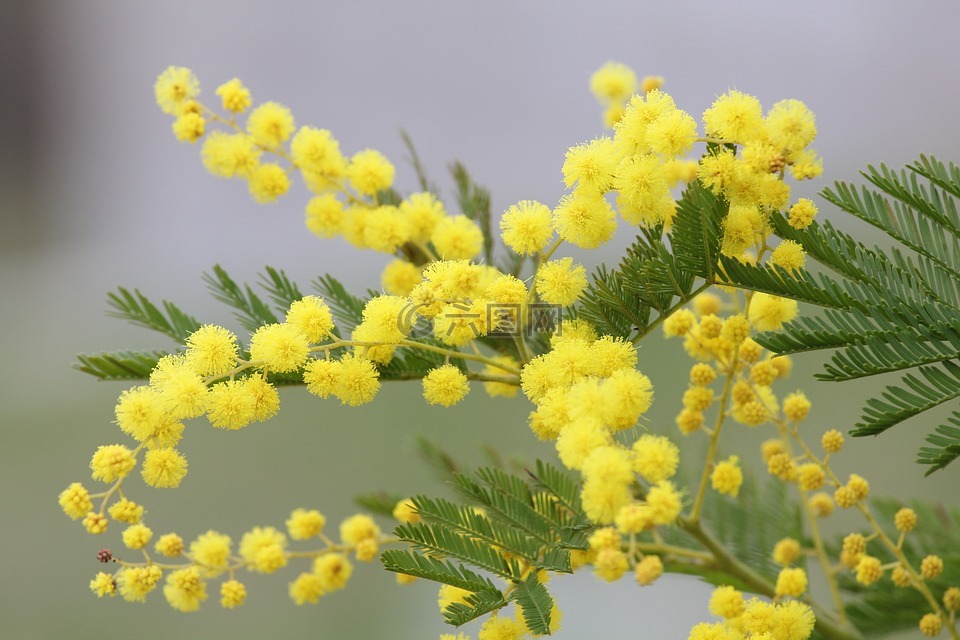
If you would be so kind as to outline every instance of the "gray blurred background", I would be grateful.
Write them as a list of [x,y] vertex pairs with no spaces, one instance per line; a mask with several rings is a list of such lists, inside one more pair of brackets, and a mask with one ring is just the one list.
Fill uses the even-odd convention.
[[[0,522],[0,638],[298,638],[433,637],[448,630],[438,617],[433,586],[398,587],[375,566],[360,566],[349,589],[305,608],[292,605],[285,592],[297,569],[248,579],[249,603],[232,613],[220,609],[216,592],[198,614],[170,610],[158,591],[143,606],[96,599],[87,589],[101,542],[59,513],[55,495],[70,482],[87,478],[88,458],[97,445],[120,440],[111,413],[122,384],[98,383],[71,368],[75,353],[124,348],[168,348],[166,339],[104,317],[105,294],[119,285],[137,287],[155,299],[170,298],[203,320],[235,326],[229,312],[207,297],[200,275],[217,262],[248,281],[266,264],[283,268],[302,284],[329,270],[356,289],[375,287],[386,256],[352,251],[340,240],[320,242],[303,227],[303,185],[271,207],[255,205],[243,184],[207,176],[194,146],[177,143],[151,95],[155,76],[169,65],[188,65],[199,75],[207,103],[217,85],[237,75],[252,89],[254,101],[275,100],[290,106],[298,123],[330,128],[346,153],[375,147],[396,162],[400,190],[416,188],[397,130],[409,131],[435,180],[450,194],[446,163],[459,158],[492,192],[495,212],[528,197],[553,205],[563,192],[560,169],[566,148],[601,133],[601,110],[586,88],[590,74],[608,59],[626,62],[641,75],[662,74],[678,104],[696,117],[730,87],[757,95],[766,107],[787,96],[804,100],[817,115],[826,178],[795,187],[795,195],[811,195],[834,179],[852,179],[866,163],[904,164],[923,152],[958,160],[958,3],[838,2],[773,3],[769,2],[521,2],[85,2],[7,2],[0,6],[0,320],[2,327],[0,495],[6,516]],[[350,495],[383,487],[406,493],[440,490],[412,453],[416,433],[434,439],[471,464],[483,461],[478,449],[488,443],[522,457],[551,454],[525,428],[526,400],[489,402],[479,390],[452,411],[427,408],[413,385],[388,385],[372,405],[350,411],[287,389],[280,418],[233,434],[192,425],[183,441],[191,472],[180,489],[170,492],[132,490],[148,507],[147,521],[159,534],[173,526],[187,539],[211,527],[238,537],[252,525],[280,525],[294,506],[320,508],[334,523],[353,512]],[[601,628],[619,637],[683,639],[692,623],[706,618],[707,587],[690,578],[673,577],[642,591],[628,580],[609,586],[585,575],[555,583],[568,638],[586,637]],[[839,464],[841,472],[860,471],[880,493],[905,497],[919,493],[956,503],[957,465],[925,481],[911,460],[924,431],[905,425],[878,441],[854,441]],[[651,340],[641,351],[641,367],[658,389],[649,429],[671,434],[687,368],[679,344]],[[800,358],[790,385],[803,386],[815,400],[810,432],[849,427],[875,381],[836,388],[808,380],[818,363],[816,356]],[[623,224],[614,243],[581,258],[591,265],[614,258],[633,237]],[[729,446],[752,447],[767,434],[733,428]],[[859,524],[837,519],[835,531]],[[115,530],[106,544],[120,547]]]

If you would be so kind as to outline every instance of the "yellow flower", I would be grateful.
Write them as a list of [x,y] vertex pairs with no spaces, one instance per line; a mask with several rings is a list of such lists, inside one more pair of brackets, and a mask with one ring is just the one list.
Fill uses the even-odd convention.
[[619,159],[611,139],[603,137],[568,149],[562,169],[565,183],[568,188],[576,186],[577,190],[582,190],[589,193],[604,193],[612,187],[614,174],[618,164]]
[[269,148],[278,147],[292,135],[295,128],[293,116],[288,108],[275,102],[266,102],[256,107],[249,115],[246,127],[248,133],[256,143]]
[[347,178],[352,188],[362,195],[375,196],[379,191],[389,188],[393,182],[395,170],[392,164],[381,154],[375,150],[367,149],[356,153],[351,159],[346,171]]
[[476,257],[483,249],[483,234],[475,222],[463,215],[446,216],[439,221],[434,228],[430,237],[438,255],[445,260],[467,260]]
[[322,531],[326,523],[326,517],[317,510],[308,510],[300,508],[294,510],[286,521],[286,525],[291,537],[295,540],[305,540],[319,535]]
[[304,365],[309,353],[309,345],[307,337],[298,327],[287,323],[263,325],[251,336],[249,348],[251,359],[262,363],[272,371],[280,373],[295,371]]
[[644,434],[633,445],[633,467],[649,484],[655,484],[672,477],[676,472],[679,462],[679,451],[676,445],[664,436]]
[[308,203],[305,210],[305,224],[310,231],[321,238],[330,238],[342,232],[345,218],[343,205],[334,194],[326,193],[314,197]]
[[154,86],[154,90],[157,103],[165,114],[175,114],[181,104],[199,95],[199,81],[190,69],[183,67],[170,66],[159,75]]
[[638,583],[642,586],[647,586],[653,584],[660,575],[662,575],[664,568],[661,558],[655,555],[646,555],[637,565],[635,569],[635,577]]
[[801,198],[790,208],[788,221],[791,227],[798,229],[804,229],[811,224],[818,211],[817,206],[810,200],[805,198]]
[[590,82],[590,90],[602,103],[614,103],[626,101],[637,89],[637,78],[633,70],[621,63],[608,61],[591,75]]
[[320,585],[325,592],[330,592],[343,589],[352,574],[353,567],[346,556],[338,553],[329,553],[315,558],[313,572],[318,579]]
[[744,602],[742,593],[733,587],[724,585],[717,587],[712,594],[709,603],[709,611],[714,615],[729,620],[737,618],[744,612]]
[[315,604],[326,591],[323,586],[319,577],[313,573],[301,573],[289,586],[289,595],[297,605],[302,605],[309,602]]
[[718,98],[703,115],[706,136],[716,137],[728,142],[742,143],[758,138],[762,133],[763,122],[762,109],[759,101],[754,97],[735,90],[732,90]]
[[465,397],[469,390],[469,382],[467,378],[458,368],[451,364],[447,364],[430,371],[423,379],[423,394],[428,403],[448,407],[458,403]]
[[59,504],[67,516],[74,520],[76,520],[84,516],[94,508],[88,490],[80,483],[74,482],[59,494]]
[[229,81],[220,85],[215,91],[216,95],[220,96],[222,101],[222,105],[225,110],[235,113],[241,113],[250,107],[251,103],[251,95],[249,91],[238,78],[234,78]]
[[179,116],[172,125],[172,130],[177,140],[183,142],[194,143],[205,134],[205,119],[199,114],[190,112]]
[[533,254],[543,250],[554,233],[551,223],[552,213],[548,207],[536,201],[523,200],[507,209],[500,221],[500,227],[504,243],[518,254],[523,255]]
[[249,177],[258,166],[261,150],[257,147],[253,138],[245,134],[230,134],[220,131],[215,131],[205,138],[201,153],[201,158],[206,169],[213,175],[224,178],[243,177]]
[[154,564],[144,567],[124,567],[117,572],[116,581],[119,593],[127,602],[144,602],[147,594],[153,590],[162,577],[162,570]]
[[171,607],[180,611],[186,612],[198,610],[201,603],[207,599],[206,584],[201,578],[199,569],[192,566],[172,572],[168,575],[163,591],[164,595]]
[[615,213],[605,199],[596,194],[577,192],[563,197],[553,212],[553,226],[561,238],[579,247],[586,249],[595,249],[612,238],[616,227]]
[[367,538],[378,538],[381,533],[380,529],[371,517],[363,514],[357,514],[342,521],[340,528],[340,535],[341,539],[344,543],[353,545]]
[[264,163],[255,168],[249,176],[248,181],[249,190],[255,201],[261,204],[271,203],[288,191],[290,186],[290,181],[285,169],[274,163]]
[[166,557],[178,557],[183,553],[184,547],[184,541],[180,536],[174,533],[169,533],[161,536],[157,541],[154,547],[156,552]]
[[131,524],[136,524],[140,522],[144,512],[144,507],[126,498],[122,498],[109,507],[108,513],[110,517],[117,521]]
[[299,129],[290,144],[290,153],[294,164],[306,174],[318,178],[332,180],[343,177],[346,171],[346,161],[341,153],[338,141],[334,138],[329,130],[305,126]]
[[272,527],[255,527],[243,535],[239,544],[239,553],[250,569],[264,573],[271,573],[287,564],[285,550],[287,542],[285,534]]
[[549,261],[542,265],[536,274],[536,290],[544,301],[548,303],[566,306],[572,305],[579,297],[587,286],[586,271],[582,265],[574,264],[572,258],[567,257],[556,260]]
[[379,373],[370,360],[351,354],[347,354],[341,359],[338,371],[339,375],[335,395],[340,399],[342,404],[357,406],[370,402],[374,398],[380,387]]
[[792,564],[799,558],[801,551],[800,543],[796,539],[790,538],[783,538],[775,544],[772,556],[775,562],[784,566]]
[[395,296],[408,296],[422,280],[422,272],[420,267],[404,259],[398,258],[387,264],[381,275],[381,285],[387,294]]
[[717,463],[711,475],[711,482],[713,489],[720,493],[736,497],[743,482],[743,475],[738,463],[738,456],[732,456],[725,461]]
[[244,603],[246,596],[246,589],[243,584],[236,580],[226,580],[221,585],[221,605],[225,608],[231,609],[240,606]]
[[229,536],[211,530],[199,536],[190,544],[189,555],[190,559],[205,570],[205,574],[212,577],[217,575],[227,568],[230,557],[231,540]]
[[778,596],[784,596],[799,597],[806,591],[808,582],[806,572],[801,568],[785,568],[780,571],[776,582],[775,593]]
[[136,465],[136,460],[131,450],[122,445],[107,445],[98,447],[91,460],[90,465],[93,479],[109,483],[126,476]]
[[411,194],[399,204],[399,212],[406,220],[410,229],[411,239],[416,242],[425,242],[429,240],[436,226],[446,215],[444,205],[431,193],[425,192]]
[[215,427],[235,430],[247,426],[255,419],[256,406],[255,399],[249,392],[249,387],[241,380],[228,380],[211,386],[209,394],[207,416],[211,425]]
[[153,449],[146,453],[141,470],[141,474],[145,482],[150,486],[161,488],[174,488],[178,486],[187,472],[187,460],[173,448]]
[[116,595],[116,583],[112,575],[102,572],[98,572],[94,579],[89,584],[90,589],[100,598],[107,596],[112,597]]
[[148,545],[153,533],[150,528],[142,524],[135,524],[125,529],[122,533],[122,538],[123,542],[128,548],[136,550],[143,549]]
[[225,328],[214,325],[204,325],[187,337],[186,344],[185,363],[201,376],[214,375],[222,375],[236,365],[238,354],[238,347],[235,334]]

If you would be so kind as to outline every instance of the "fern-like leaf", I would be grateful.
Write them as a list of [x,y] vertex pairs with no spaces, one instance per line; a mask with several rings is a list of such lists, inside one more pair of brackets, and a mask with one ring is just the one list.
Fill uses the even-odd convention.
[[526,625],[533,635],[550,635],[551,612],[554,601],[544,586],[539,581],[536,573],[532,573],[529,577],[522,581],[515,583],[515,587],[509,597],[519,605]]
[[117,352],[105,352],[93,354],[81,354],[77,356],[78,362],[74,363],[74,367],[81,371],[103,380],[144,380],[148,378],[159,359],[169,353],[161,351],[119,351]]
[[234,308],[234,315],[243,327],[248,331],[253,332],[263,325],[277,323],[278,319],[268,305],[256,295],[249,285],[242,287],[236,283],[220,265],[215,265],[210,273],[204,273],[203,278],[214,298],[223,303]]
[[162,311],[137,289],[132,292],[120,286],[116,292],[108,294],[108,304],[111,309],[107,315],[126,320],[135,325],[160,332],[172,338],[181,344],[185,342],[186,338],[200,327],[200,323],[192,316],[185,313],[172,303],[165,300],[161,303]]

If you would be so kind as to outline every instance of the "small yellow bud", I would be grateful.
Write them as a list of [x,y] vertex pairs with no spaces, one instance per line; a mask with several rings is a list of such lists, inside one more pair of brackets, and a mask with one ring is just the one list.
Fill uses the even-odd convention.
[[790,538],[784,538],[776,543],[773,551],[772,558],[779,564],[786,566],[794,563],[800,555],[801,549],[800,543],[796,539]]
[[660,557],[655,555],[646,555],[637,565],[635,571],[635,576],[638,583],[642,586],[647,586],[653,583],[663,572],[664,568]]
[[912,509],[904,507],[897,511],[894,518],[894,524],[898,531],[905,532],[913,531],[917,523],[917,513]]
[[920,571],[923,578],[932,579],[937,577],[943,572],[943,560],[939,557],[935,555],[928,555],[921,560]]
[[933,613],[928,613],[922,617],[918,625],[921,632],[926,636],[935,636],[940,633],[942,626],[942,622],[939,616]]

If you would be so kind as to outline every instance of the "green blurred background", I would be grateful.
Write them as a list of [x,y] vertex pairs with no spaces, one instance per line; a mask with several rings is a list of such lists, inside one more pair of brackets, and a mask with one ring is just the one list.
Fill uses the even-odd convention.
[[[817,114],[827,178],[851,179],[869,161],[903,165],[921,151],[956,160],[958,84],[952,81],[960,47],[952,31],[960,12],[956,3],[820,2],[786,5],[761,2],[610,3],[524,2],[321,3],[45,1],[0,6],[0,48],[3,52],[0,133],[0,315],[5,365],[0,372],[0,495],[6,516],[0,523],[0,638],[300,638],[433,637],[446,630],[437,614],[435,588],[423,583],[401,588],[375,566],[360,566],[348,590],[300,608],[285,593],[298,568],[246,579],[250,595],[243,609],[223,612],[212,597],[199,613],[175,613],[156,592],[144,606],[96,599],[87,589],[100,545],[119,547],[116,530],[103,539],[90,537],[58,510],[55,495],[70,482],[86,479],[89,456],[99,444],[121,441],[111,415],[121,384],[99,383],[69,368],[76,352],[170,346],[163,338],[104,317],[105,294],[118,285],[140,288],[153,298],[170,298],[203,320],[235,326],[227,310],[206,297],[200,274],[218,261],[239,279],[252,280],[265,263],[283,268],[302,284],[329,270],[357,290],[376,286],[385,257],[353,252],[341,241],[319,242],[302,227],[302,208],[308,196],[301,186],[273,207],[255,206],[241,185],[206,176],[194,147],[177,144],[152,98],[152,80],[169,64],[192,66],[209,102],[218,83],[239,75],[259,99],[290,105],[299,123],[331,128],[346,152],[375,147],[396,161],[400,190],[415,188],[397,131],[409,130],[435,180],[450,194],[445,163],[460,158],[493,191],[495,212],[528,197],[553,205],[563,191],[559,171],[566,147],[600,134],[600,109],[586,88],[590,72],[609,59],[627,62],[640,74],[661,74],[681,107],[698,116],[719,93],[733,87],[757,95],[766,106],[787,96],[804,100]],[[285,389],[280,417],[234,434],[192,424],[182,444],[191,472],[177,491],[131,490],[148,508],[147,522],[159,533],[173,527],[188,539],[211,527],[238,537],[253,525],[278,525],[299,505],[324,510],[332,523],[354,511],[349,496],[382,488],[409,494],[442,489],[414,456],[416,434],[437,441],[468,464],[482,463],[484,444],[521,458],[552,455],[525,428],[526,400],[491,401],[479,390],[453,410],[426,407],[414,384],[388,384],[372,405],[352,410]],[[706,618],[707,587],[688,577],[669,577],[642,591],[629,581],[607,586],[587,575],[557,581],[554,589],[567,612],[563,637],[583,637],[598,630],[626,637],[684,638],[691,624]],[[905,498],[920,494],[956,505],[957,468],[926,478],[911,461],[925,431],[909,423],[878,440],[852,442],[839,461],[840,471],[865,474],[875,491]],[[679,344],[652,339],[643,345],[640,367],[657,385],[648,428],[671,435],[688,365]],[[814,401],[810,432],[850,427],[875,380],[835,387],[809,380],[819,359],[800,357],[788,387],[805,388]],[[623,227],[613,242],[597,253],[572,253],[590,265],[615,258],[633,236]],[[725,450],[752,452],[767,433],[731,428]],[[795,195],[812,195],[827,179],[795,187]],[[837,516],[830,524],[838,532],[859,523]]]

